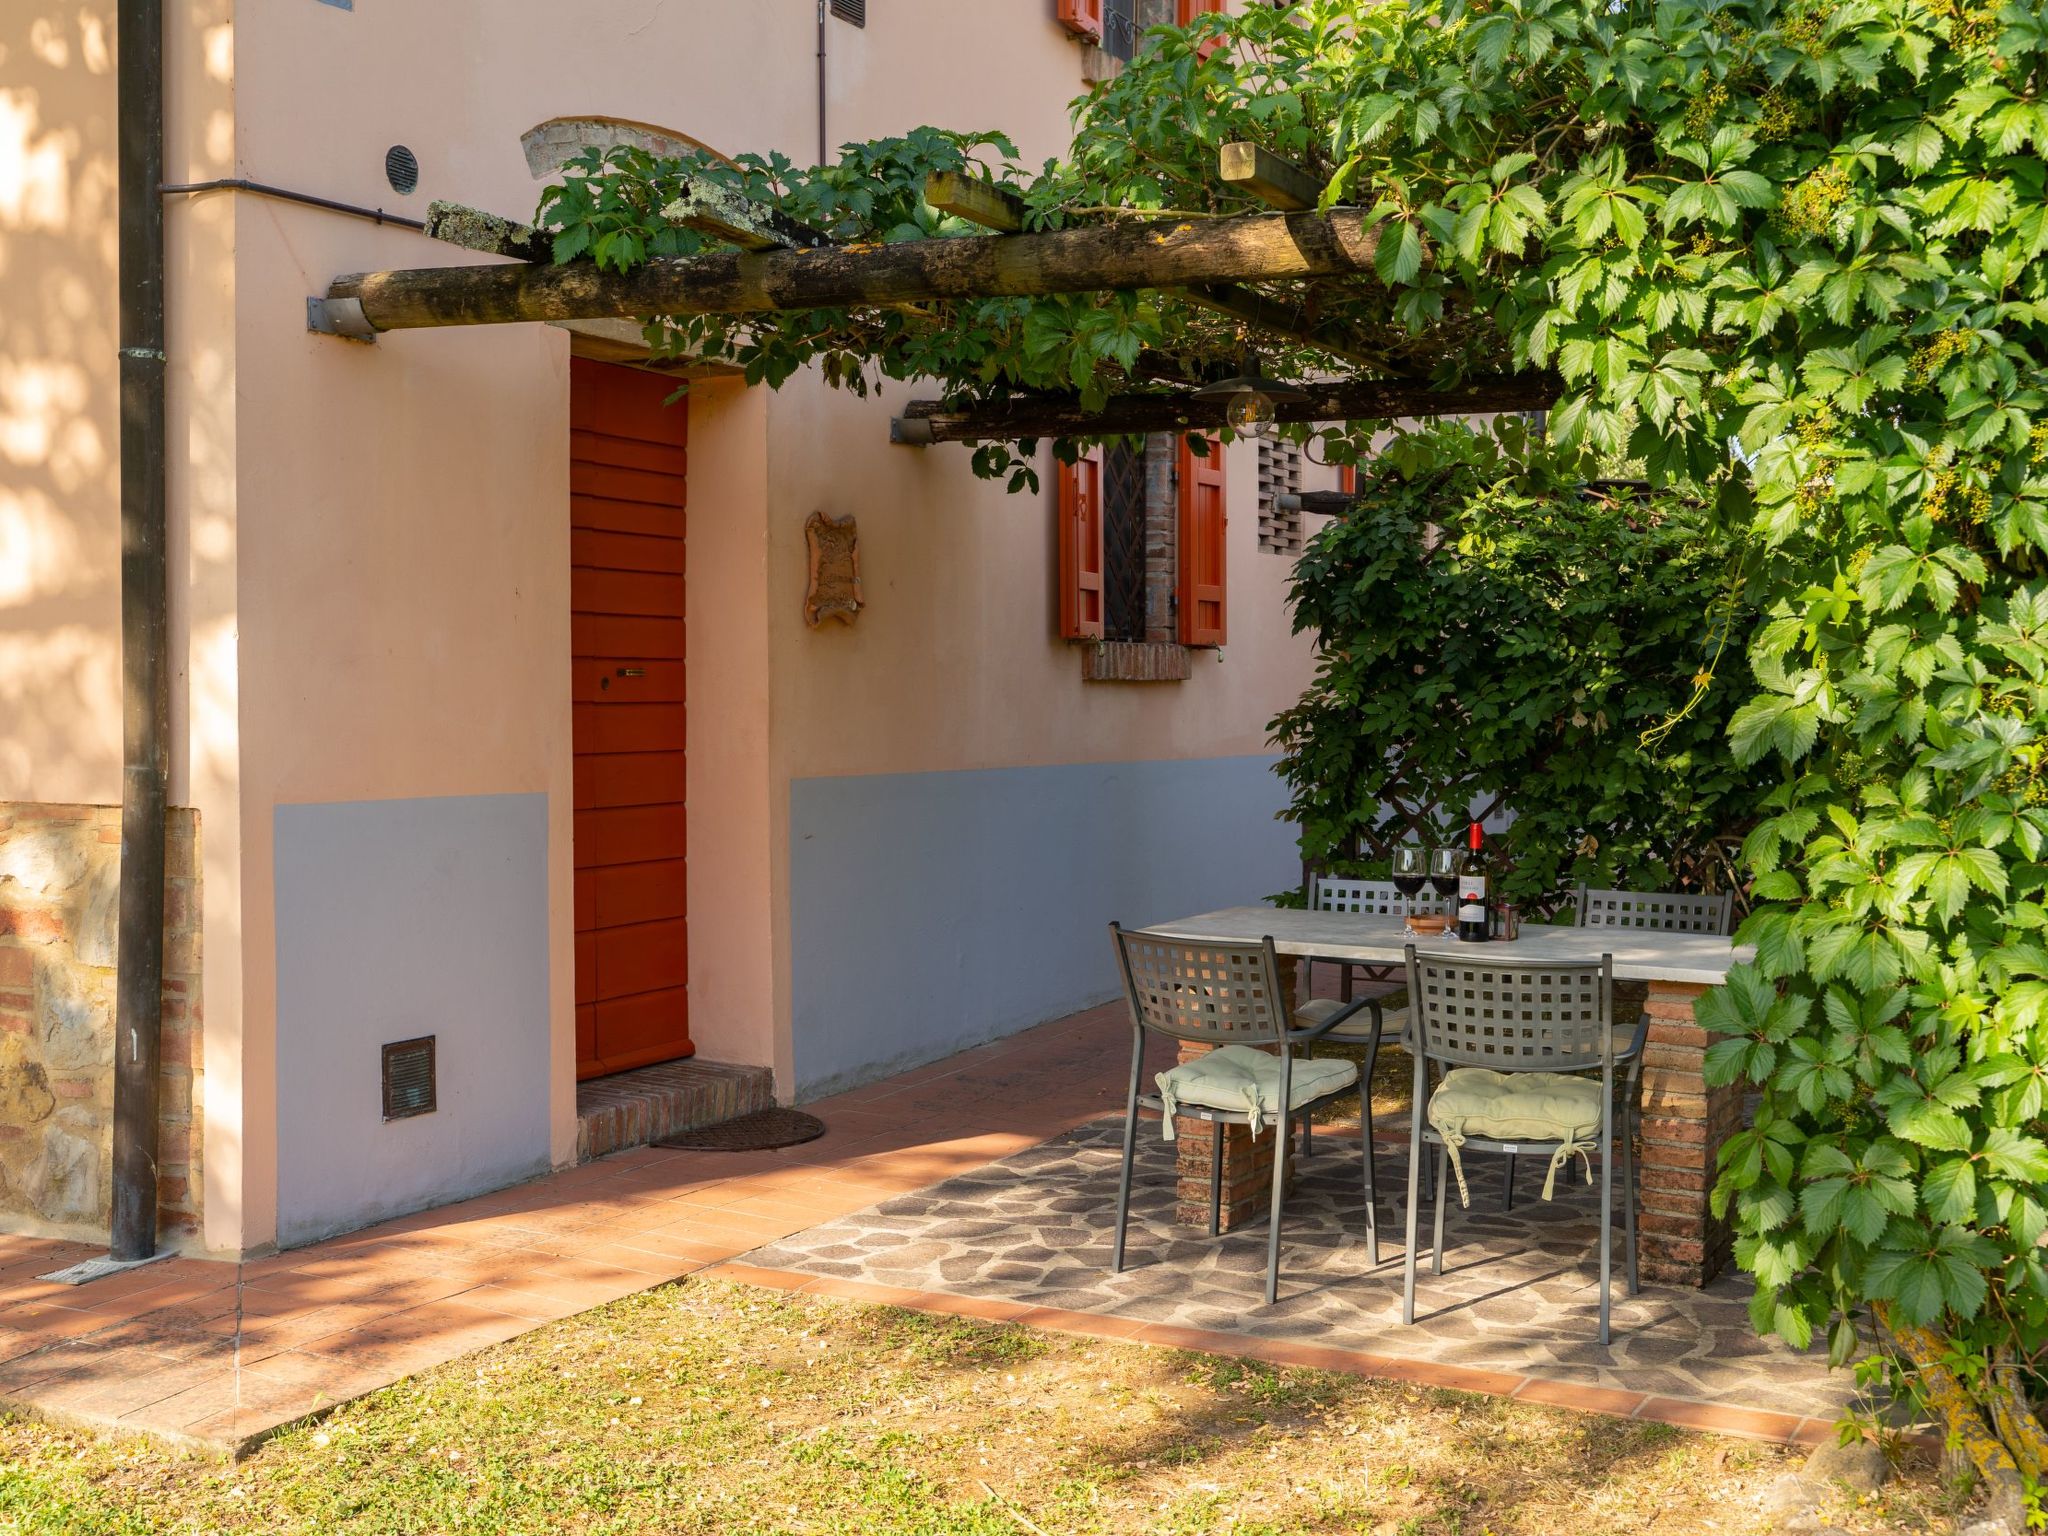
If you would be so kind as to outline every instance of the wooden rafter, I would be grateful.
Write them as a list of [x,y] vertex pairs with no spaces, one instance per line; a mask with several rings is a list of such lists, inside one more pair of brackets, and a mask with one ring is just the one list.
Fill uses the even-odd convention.
[[714,183],[700,181],[687,183],[680,194],[660,210],[669,221],[708,233],[750,251],[777,249],[820,249],[833,243],[830,237],[774,209],[761,206],[740,193]]
[[1291,212],[1317,207],[1325,185],[1320,179],[1253,143],[1235,142],[1223,145],[1219,152],[1219,176],[1226,185],[1251,193],[1273,207]]
[[425,231],[430,238],[469,250],[532,262],[544,262],[552,259],[552,240],[529,225],[458,203],[439,200],[430,202]]
[[478,266],[374,272],[340,277],[329,287],[329,301],[354,301],[373,330],[577,319],[854,307],[896,303],[1370,274],[1377,237],[1358,209],[1336,209],[1325,213],[1257,214],[1207,220],[1136,221],[1040,233],[841,246],[814,250],[777,249],[653,259],[627,272],[602,271],[593,264]]
[[[931,400],[909,402],[901,419],[900,440],[912,442],[1008,441],[1022,438],[1111,436],[1212,429],[1224,426],[1227,402],[1186,393],[1135,393],[1111,396],[1099,409],[1087,409],[1076,396],[1029,396],[953,409]],[[1308,386],[1305,400],[1278,402],[1275,415],[1282,424],[1479,414],[1548,408],[1560,391],[1560,381],[1553,373],[1531,373],[1470,379],[1440,391],[1421,381],[1349,381]]]

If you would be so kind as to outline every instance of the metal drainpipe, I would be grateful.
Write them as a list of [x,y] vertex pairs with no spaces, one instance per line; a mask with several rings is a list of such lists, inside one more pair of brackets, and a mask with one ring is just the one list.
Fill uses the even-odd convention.
[[817,84],[816,88],[817,102],[818,164],[823,167],[827,158],[827,0],[817,0]]
[[119,883],[112,1196],[110,1258],[127,1263],[150,1258],[156,1251],[159,1087],[167,779],[168,664],[166,470],[165,260],[163,230],[163,0],[119,0],[117,14],[121,605],[124,768]]

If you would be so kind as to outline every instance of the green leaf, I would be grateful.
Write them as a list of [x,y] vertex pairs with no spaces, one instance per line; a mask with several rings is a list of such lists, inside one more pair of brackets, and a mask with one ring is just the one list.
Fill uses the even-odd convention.
[[1375,272],[1390,287],[1411,284],[1422,269],[1424,248],[1422,237],[1416,226],[1405,221],[1396,221],[1381,226],[1378,244],[1374,254]]
[[1892,1133],[1904,1140],[1933,1149],[1967,1151],[1973,1143],[1968,1124],[1951,1108],[1933,1099],[1916,1098],[1893,1108],[1887,1117],[1887,1124]]
[[1938,1222],[1953,1222],[1965,1220],[1975,1209],[1977,1185],[1973,1165],[1969,1159],[1959,1157],[1932,1162],[1922,1175],[1922,1198],[1930,1218]]

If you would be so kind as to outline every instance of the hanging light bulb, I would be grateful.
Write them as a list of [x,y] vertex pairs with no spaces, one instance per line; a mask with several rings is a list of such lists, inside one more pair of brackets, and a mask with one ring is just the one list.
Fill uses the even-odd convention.
[[1226,409],[1226,421],[1236,431],[1251,435],[1261,434],[1274,423],[1276,413],[1274,403],[1271,397],[1259,389],[1245,389],[1233,395]]
[[1300,401],[1309,398],[1305,392],[1285,383],[1265,378],[1260,372],[1256,354],[1249,354],[1243,365],[1244,371],[1238,375],[1207,384],[1195,391],[1194,398],[1202,400],[1222,400],[1225,404],[1225,420],[1234,431],[1249,435],[1261,435],[1276,421],[1278,403]]

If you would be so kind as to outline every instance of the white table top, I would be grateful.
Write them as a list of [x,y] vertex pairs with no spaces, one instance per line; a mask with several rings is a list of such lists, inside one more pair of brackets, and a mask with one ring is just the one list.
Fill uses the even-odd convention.
[[[1367,965],[1401,965],[1408,943],[1425,950],[1458,952],[1460,946],[1451,938],[1409,935],[1401,919],[1243,905],[1149,926],[1147,930],[1167,937],[1252,943],[1270,935],[1279,953]],[[1753,958],[1752,946],[1736,946],[1721,936],[1612,927],[1576,928],[1523,924],[1518,940],[1469,946],[1505,961],[1597,961],[1602,954],[1611,954],[1616,979],[1718,985],[1733,965]]]

